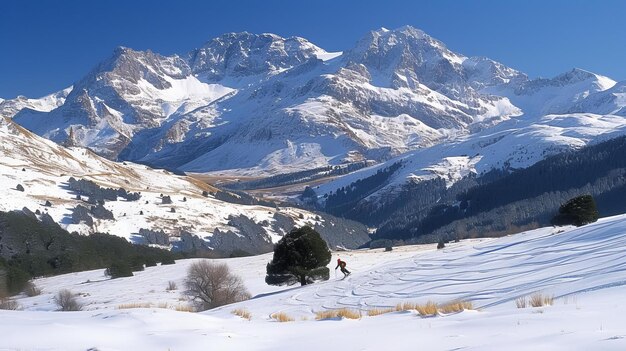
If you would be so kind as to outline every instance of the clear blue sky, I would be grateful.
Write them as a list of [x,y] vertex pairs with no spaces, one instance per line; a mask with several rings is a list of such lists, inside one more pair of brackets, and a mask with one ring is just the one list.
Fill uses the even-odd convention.
[[149,49],[162,54],[184,53],[225,32],[246,31],[255,33],[270,32],[285,36],[301,36],[329,51],[347,50],[368,31],[382,27],[395,28],[408,24],[421,29],[443,42],[452,50],[468,56],[479,55],[492,58],[535,77],[550,77],[576,66],[620,80],[626,80],[626,1],[613,0],[599,1],[562,0],[450,1],[336,0],[298,1],[252,0],[207,1],[113,0],[0,0],[0,97],[11,98],[19,94],[34,98],[64,88],[79,79],[100,61],[109,56],[114,48],[121,45],[137,49]]

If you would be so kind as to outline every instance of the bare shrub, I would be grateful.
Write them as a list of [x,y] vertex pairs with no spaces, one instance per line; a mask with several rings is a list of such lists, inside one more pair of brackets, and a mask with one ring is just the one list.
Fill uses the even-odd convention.
[[19,310],[20,306],[18,302],[12,299],[8,298],[0,298],[0,310]]
[[233,309],[232,313],[240,317],[251,321],[252,317],[251,313],[247,310],[243,308],[239,308],[234,310]]
[[231,273],[226,264],[214,264],[208,261],[199,261],[190,265],[185,281],[186,295],[189,296],[195,305],[197,310],[201,311],[232,303],[243,301],[249,299],[251,295],[245,287],[241,278]]
[[33,283],[29,281],[26,285],[23,291],[28,297],[32,297],[40,295],[42,292],[43,291],[39,288]]
[[167,286],[166,291],[170,291],[177,290],[177,286],[176,282],[172,281],[169,281]]
[[183,312],[195,312],[195,310],[192,306],[177,304],[179,305],[174,306],[174,308],[176,311]]
[[517,308],[526,308],[528,304],[527,305],[527,300],[525,296],[524,296],[517,298],[515,301]]
[[273,313],[270,317],[273,319],[277,320],[279,322],[291,322],[296,320],[283,312],[276,312],[278,313]]
[[83,306],[77,299],[74,293],[66,289],[62,289],[55,295],[53,299],[59,308],[60,311],[78,311],[82,310]]

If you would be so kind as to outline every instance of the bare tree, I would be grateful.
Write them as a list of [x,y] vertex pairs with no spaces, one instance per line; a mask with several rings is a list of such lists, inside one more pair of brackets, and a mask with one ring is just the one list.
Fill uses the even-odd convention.
[[83,306],[77,299],[75,295],[71,291],[66,289],[62,289],[57,293],[53,299],[59,308],[60,311],[78,311],[82,310]]
[[186,294],[193,300],[197,310],[201,311],[232,303],[249,299],[251,295],[245,287],[241,278],[231,273],[226,264],[214,264],[208,261],[200,261],[194,263],[189,267],[187,277],[185,281]]

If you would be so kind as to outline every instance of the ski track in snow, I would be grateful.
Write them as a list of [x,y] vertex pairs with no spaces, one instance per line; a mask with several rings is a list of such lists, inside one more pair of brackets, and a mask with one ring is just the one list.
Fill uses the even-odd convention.
[[[560,228],[544,228],[509,237],[484,242],[469,246],[469,242],[450,244],[444,250],[431,250],[407,259],[388,262],[372,267],[369,271],[355,270],[349,278],[323,282],[288,293],[263,297],[258,300],[275,300],[252,305],[274,306],[278,305],[277,297],[286,302],[280,311],[299,316],[315,311],[346,307],[364,310],[381,307],[393,307],[399,303],[410,301],[424,303],[430,300],[441,303],[456,299],[471,300],[477,308],[489,308],[512,303],[517,298],[539,292],[559,298],[613,286],[626,285],[626,241],[624,217],[616,217],[596,224],[559,233]],[[264,314],[275,312],[269,308]],[[240,305],[251,305],[249,301]]]

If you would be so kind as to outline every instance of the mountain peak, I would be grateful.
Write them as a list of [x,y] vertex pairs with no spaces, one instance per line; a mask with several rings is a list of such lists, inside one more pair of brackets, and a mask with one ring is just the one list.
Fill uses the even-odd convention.
[[389,35],[402,35],[415,38],[417,39],[430,38],[425,32],[419,29],[409,25],[405,25],[394,29],[389,29],[382,26],[380,29],[369,32],[380,36]]
[[284,38],[273,33],[254,34],[247,32],[226,33],[208,42],[202,47],[191,52],[187,57],[193,73],[205,75],[208,80],[218,81],[227,75],[235,76],[247,76],[261,74],[265,74],[290,68],[317,57],[316,55],[325,51],[303,38],[297,37]]
[[609,78],[586,70],[578,68],[574,68],[569,71],[561,74],[557,76],[552,79],[553,81],[558,82],[562,84],[572,84],[587,81],[592,81],[596,83],[599,91],[608,89],[614,86],[616,82]]

